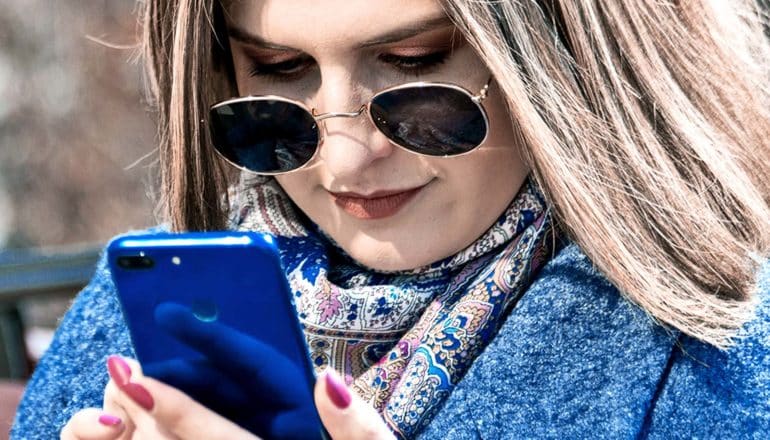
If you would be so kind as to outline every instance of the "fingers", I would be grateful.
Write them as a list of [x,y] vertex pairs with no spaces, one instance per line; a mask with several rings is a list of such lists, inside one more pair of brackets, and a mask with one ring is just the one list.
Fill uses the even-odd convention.
[[254,403],[252,397],[253,393],[246,389],[242,383],[234,381],[213,366],[205,359],[195,360],[174,359],[166,361],[156,362],[144,366],[145,373],[149,376],[166,384],[183,391],[195,400],[208,406],[220,412],[231,412],[236,409],[245,407]]
[[132,419],[151,418],[162,430],[182,439],[194,439],[201,438],[201,433],[206,433],[206,438],[213,439],[252,439],[256,438],[235,424],[201,405],[179,391],[162,383],[149,378],[142,378],[138,384],[148,391],[150,395],[154,397],[155,405],[150,411],[132,401],[127,401],[130,397],[126,394],[122,393],[124,404]]
[[201,405],[180,391],[151,378],[143,377],[139,363],[130,362],[130,376],[124,377],[121,372],[115,368],[110,368],[110,375],[117,389],[114,395],[109,398],[124,409],[127,417],[135,424],[135,438],[161,438],[198,439],[204,432],[207,439],[252,439],[256,438],[235,424]]
[[96,408],[88,408],[78,412],[69,420],[60,433],[61,440],[111,440],[118,439],[125,430],[125,426],[121,418],[120,418]]
[[269,424],[269,433],[265,435],[266,438],[283,439],[307,439],[318,440],[322,439],[322,425],[315,408],[313,404],[293,411],[279,413],[272,417]]
[[207,360],[219,370],[232,377],[242,378],[242,384],[251,391],[256,390],[276,401],[286,405],[292,405],[309,399],[309,391],[304,381],[305,377],[297,366],[283,354],[271,346],[216,321],[204,322],[194,316],[187,307],[172,303],[161,303],[155,309],[155,319],[159,326],[182,342],[205,355]]
[[319,376],[314,391],[315,402],[322,421],[328,432],[334,440],[358,440],[391,439],[395,438],[375,409],[362,400],[349,390],[339,375],[333,369],[328,369]]

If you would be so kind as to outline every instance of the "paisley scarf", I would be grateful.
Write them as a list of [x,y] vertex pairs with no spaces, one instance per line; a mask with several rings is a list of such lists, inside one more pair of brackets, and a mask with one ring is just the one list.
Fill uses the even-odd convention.
[[360,266],[296,208],[273,178],[245,176],[231,194],[231,225],[233,229],[266,232],[274,236],[316,371],[330,367],[336,369],[360,396],[376,408],[394,433],[401,438],[413,438],[429,422],[478,355],[492,339],[515,303],[528,286],[534,274],[551,256],[556,242],[551,214],[540,191],[531,179],[527,179],[510,205],[494,224],[470,246],[455,255],[429,265],[408,271],[383,272]]

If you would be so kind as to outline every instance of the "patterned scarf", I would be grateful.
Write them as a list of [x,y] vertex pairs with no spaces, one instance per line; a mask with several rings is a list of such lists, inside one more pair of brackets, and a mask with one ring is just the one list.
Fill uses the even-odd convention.
[[337,370],[360,396],[376,408],[394,433],[401,438],[413,438],[429,422],[478,355],[492,339],[515,303],[528,286],[534,274],[552,255],[555,240],[550,211],[536,185],[528,178],[507,209],[485,233],[467,248],[452,257],[410,271],[380,272],[360,266],[300,213],[273,178],[244,177],[231,196],[233,206],[231,221],[232,229],[260,231],[274,235],[317,373],[329,366]]

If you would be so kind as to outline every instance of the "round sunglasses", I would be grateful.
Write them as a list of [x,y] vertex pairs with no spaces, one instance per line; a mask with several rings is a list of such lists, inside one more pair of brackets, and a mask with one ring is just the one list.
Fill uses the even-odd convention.
[[468,153],[483,143],[489,131],[489,120],[481,103],[487,96],[491,77],[476,96],[459,85],[437,82],[411,82],[379,91],[355,112],[333,112],[318,114],[300,102],[275,95],[241,97],[218,103],[210,108],[209,125],[212,143],[219,154],[236,167],[262,175],[276,175],[300,169],[312,161],[323,141],[323,131],[319,127],[323,120],[336,117],[355,118],[365,112],[373,124],[392,144],[418,154],[432,156],[454,156]]

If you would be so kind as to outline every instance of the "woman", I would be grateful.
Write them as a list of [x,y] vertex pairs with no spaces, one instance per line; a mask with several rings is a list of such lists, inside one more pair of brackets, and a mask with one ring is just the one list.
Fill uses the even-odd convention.
[[[333,439],[387,436],[440,438],[564,436],[653,437],[760,437],[770,429],[768,269],[760,270],[770,247],[770,161],[767,74],[768,44],[754,3],[611,1],[488,2],[419,0],[370,2],[149,0],[143,3],[145,52],[151,89],[158,105],[164,202],[172,230],[254,229],[272,232],[280,241],[283,260],[312,355],[326,371],[316,385],[316,404]],[[231,438],[249,435],[170,386],[141,376],[139,366],[110,356],[110,381],[101,403],[108,354],[134,355],[104,267],[73,306],[30,384],[13,432],[19,437],[49,437],[65,424],[64,438],[170,437],[175,438]],[[237,184],[215,154],[212,143],[229,162],[250,170]],[[376,335],[371,342],[334,337],[356,329]],[[330,315],[317,312],[331,297],[340,301]],[[261,426],[262,436],[281,436],[274,426]],[[229,101],[249,94],[263,97]]]

